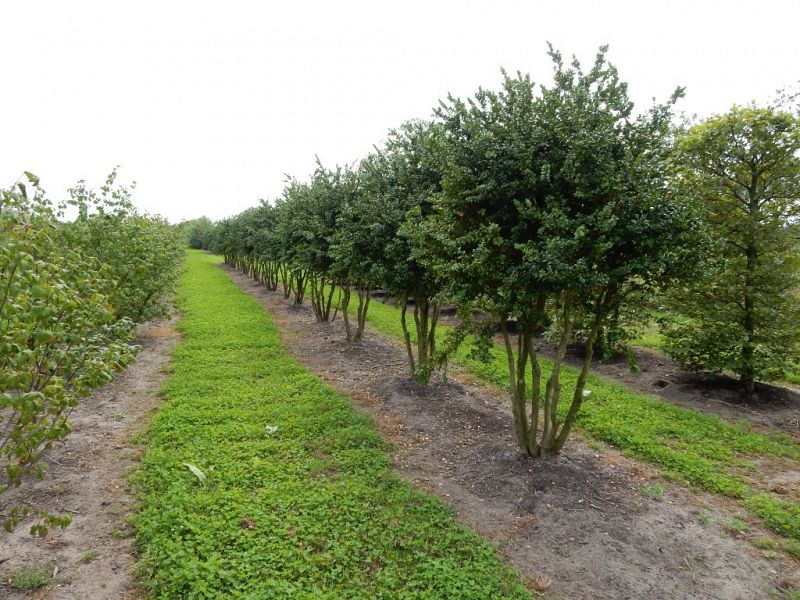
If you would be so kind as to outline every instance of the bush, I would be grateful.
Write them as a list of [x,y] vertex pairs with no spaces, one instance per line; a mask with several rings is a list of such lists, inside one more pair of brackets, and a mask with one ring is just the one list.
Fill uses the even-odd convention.
[[[0,494],[22,484],[27,479],[44,477],[42,458],[51,446],[70,432],[68,417],[80,398],[92,389],[112,380],[114,371],[124,368],[136,354],[131,342],[135,333],[135,322],[164,311],[164,296],[169,293],[177,273],[181,251],[180,239],[163,220],[136,215],[126,196],[111,202],[96,202],[97,214],[87,214],[88,203],[79,203],[80,213],[75,223],[62,223],[64,205],[56,210],[46,199],[37,178],[29,173],[25,176],[34,194],[29,195],[26,183],[18,183],[13,189],[0,191],[0,382]],[[26,515],[38,515],[30,533],[45,535],[49,526],[66,526],[70,519],[27,506],[11,507],[2,525],[10,532]],[[103,194],[117,194],[108,186],[113,181],[113,173]]]

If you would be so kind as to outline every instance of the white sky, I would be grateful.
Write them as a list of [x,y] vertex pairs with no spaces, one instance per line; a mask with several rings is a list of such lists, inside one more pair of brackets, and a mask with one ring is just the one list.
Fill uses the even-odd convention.
[[25,169],[37,173],[52,199],[60,199],[77,179],[86,179],[97,187],[114,164],[122,165],[122,180],[137,180],[136,205],[176,221],[205,215],[217,220],[280,194],[285,172],[302,177],[312,171],[315,153],[327,164],[351,162],[361,157],[393,127],[407,119],[428,117],[433,106],[449,92],[462,96],[500,83],[499,67],[531,73],[536,81],[549,82],[551,70],[545,47],[548,39],[567,57],[574,53],[588,66],[598,46],[608,42],[612,59],[642,109],[654,96],[663,100],[678,84],[688,88],[681,109],[701,115],[723,111],[734,103],[769,99],[776,89],[800,81],[800,4],[797,0],[653,2],[573,1],[366,1],[202,2],[0,0],[0,187],[10,186]]

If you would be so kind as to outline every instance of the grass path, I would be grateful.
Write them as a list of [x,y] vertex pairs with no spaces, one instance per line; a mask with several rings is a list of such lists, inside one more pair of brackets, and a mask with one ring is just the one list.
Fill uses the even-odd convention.
[[[454,522],[451,510],[435,498],[412,489],[389,469],[386,448],[370,419],[353,411],[350,401],[327,386],[284,353],[271,317],[215,266],[216,258],[192,251],[179,291],[183,319],[179,327],[185,339],[175,348],[172,375],[163,389],[166,402],[156,416],[146,440],[148,450],[135,481],[142,504],[133,524],[142,555],[141,573],[154,598],[331,598],[530,598],[516,574],[505,565],[492,547],[467,528]],[[198,468],[206,478],[203,482],[185,464]]]

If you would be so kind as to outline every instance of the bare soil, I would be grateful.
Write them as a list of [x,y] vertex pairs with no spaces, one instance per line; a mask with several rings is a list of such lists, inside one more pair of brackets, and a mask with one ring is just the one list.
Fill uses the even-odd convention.
[[[576,434],[560,458],[536,462],[519,456],[513,437],[510,412],[505,395],[475,381],[455,368],[448,383],[438,379],[425,389],[408,378],[404,349],[371,329],[361,345],[345,345],[343,323],[317,324],[309,307],[290,307],[279,292],[270,292],[244,275],[222,266],[236,283],[253,296],[273,315],[286,348],[305,366],[354,399],[357,408],[371,413],[384,436],[394,444],[393,465],[404,478],[438,495],[454,509],[459,519],[493,541],[534,590],[549,582],[548,599],[668,599],[749,600],[780,597],[781,591],[799,578],[797,561],[786,557],[769,560],[749,542],[770,535],[734,503],[708,494],[697,494],[659,479],[656,469],[628,459],[612,448],[584,441]],[[752,522],[744,537],[731,532],[725,524],[734,517]]]
[[[92,396],[81,401],[71,415],[72,433],[52,449],[48,456],[49,472],[43,480],[28,484],[5,495],[0,510],[22,502],[72,516],[72,524],[64,530],[53,530],[44,540],[31,536],[28,531],[30,523],[22,522],[13,534],[0,533],[0,597],[9,599],[90,600],[124,600],[142,597],[133,573],[136,558],[127,519],[134,509],[134,499],[129,490],[126,476],[138,463],[143,450],[130,438],[147,427],[159,403],[158,389],[167,377],[171,351],[179,339],[173,319],[148,322],[140,327],[136,343],[141,346],[137,359],[111,383],[97,390]],[[53,578],[48,585],[34,592],[15,591],[9,582],[10,572],[22,566],[45,567]]]

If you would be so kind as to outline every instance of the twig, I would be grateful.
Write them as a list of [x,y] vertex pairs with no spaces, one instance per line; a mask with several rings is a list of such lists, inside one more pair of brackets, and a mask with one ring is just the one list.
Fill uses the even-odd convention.
[[695,585],[697,583],[694,571],[686,557],[684,557],[683,561],[689,570],[691,574],[693,582]]

